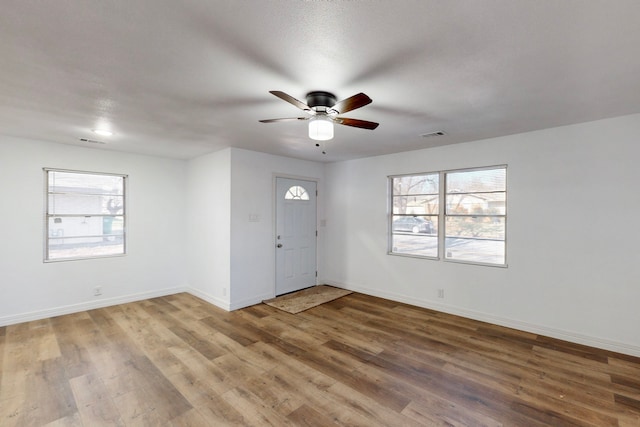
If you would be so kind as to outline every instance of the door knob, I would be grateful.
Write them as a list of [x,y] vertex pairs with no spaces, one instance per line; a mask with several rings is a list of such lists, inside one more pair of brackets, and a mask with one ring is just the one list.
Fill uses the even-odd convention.
[[283,246],[280,242],[278,245],[277,243],[277,248],[281,248]]

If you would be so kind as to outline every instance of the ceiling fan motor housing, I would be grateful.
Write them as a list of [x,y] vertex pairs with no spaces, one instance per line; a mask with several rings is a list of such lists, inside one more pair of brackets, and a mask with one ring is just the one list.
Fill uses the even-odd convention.
[[312,108],[319,107],[325,107],[329,108],[334,106],[336,104],[337,98],[331,93],[323,91],[312,91],[314,92],[309,92],[306,96],[307,105]]
[[[312,117],[295,117],[259,120],[263,123],[270,123],[286,121],[309,120],[309,128],[321,126],[320,120],[313,119],[324,119],[325,124],[328,122],[347,126],[372,130],[378,127],[378,123],[364,120],[342,117],[338,117],[338,115],[360,108],[373,102],[365,93],[359,93],[337,102],[335,95],[329,92],[323,91],[312,91],[307,94],[305,103],[281,91],[270,91],[270,93],[300,109],[308,113]],[[310,136],[313,139],[320,139]]]

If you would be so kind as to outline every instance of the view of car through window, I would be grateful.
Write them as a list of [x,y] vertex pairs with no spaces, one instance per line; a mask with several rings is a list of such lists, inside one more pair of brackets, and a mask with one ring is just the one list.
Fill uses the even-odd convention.
[[415,216],[406,216],[397,219],[393,221],[393,226],[392,228],[394,232],[408,232],[415,233],[434,234],[434,227],[432,222],[423,218]]

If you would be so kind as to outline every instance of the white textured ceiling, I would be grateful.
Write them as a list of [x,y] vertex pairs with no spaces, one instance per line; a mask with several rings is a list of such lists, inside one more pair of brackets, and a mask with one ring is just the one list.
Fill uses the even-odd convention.
[[[229,146],[318,161],[349,159],[474,140],[640,112],[640,0],[418,0],[414,1],[174,0],[3,0],[0,15],[0,134],[83,146],[80,137],[108,142],[92,147],[187,159]],[[381,123],[375,131],[338,126],[324,156],[306,136],[306,122],[258,123],[259,119],[302,116],[301,111],[267,92],[278,89],[302,100],[312,90],[328,90],[341,99],[364,91],[374,103],[344,115]],[[109,126],[116,134],[108,139],[91,133],[92,127]],[[447,136],[422,139],[421,134],[443,130]]]

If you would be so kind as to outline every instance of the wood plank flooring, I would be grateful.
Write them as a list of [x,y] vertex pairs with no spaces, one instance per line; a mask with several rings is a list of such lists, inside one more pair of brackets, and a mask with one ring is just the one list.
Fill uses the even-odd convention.
[[487,324],[356,293],[294,316],[262,304],[229,313],[185,293],[0,328],[0,426],[330,426],[640,426],[640,359]]

